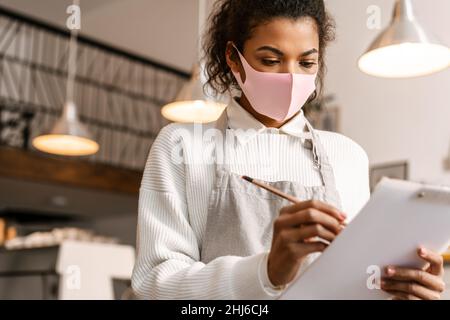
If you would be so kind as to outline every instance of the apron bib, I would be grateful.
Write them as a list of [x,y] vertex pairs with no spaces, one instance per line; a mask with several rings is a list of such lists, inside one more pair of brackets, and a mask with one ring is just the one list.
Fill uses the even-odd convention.
[[[209,199],[206,228],[201,251],[201,261],[207,263],[221,256],[248,256],[269,251],[271,246],[273,231],[273,223],[278,216],[281,208],[292,203],[242,179],[240,175],[230,172],[226,165],[227,161],[227,147],[226,139],[223,139],[223,162],[216,161],[216,175],[215,184]],[[320,200],[341,210],[341,201],[336,187],[333,169],[318,136],[306,118],[305,130],[310,133],[310,139],[305,140],[302,146],[313,153],[313,167],[321,173],[322,186],[305,186],[297,182],[287,181],[263,182],[304,201],[313,199]],[[226,138],[226,113],[224,113],[222,132]]]

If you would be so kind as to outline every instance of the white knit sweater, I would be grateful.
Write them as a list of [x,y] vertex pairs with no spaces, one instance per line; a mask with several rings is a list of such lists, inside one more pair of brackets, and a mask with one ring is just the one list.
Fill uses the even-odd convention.
[[[138,255],[132,278],[132,287],[139,297],[153,299],[272,299],[275,295],[267,287],[266,252],[247,257],[225,256],[216,259],[207,264],[200,262],[200,248],[205,232],[208,200],[214,183],[215,165],[198,159],[212,159],[212,143],[203,142],[202,149],[197,148],[203,136],[198,134],[198,125],[184,124],[170,124],[161,130],[150,151],[140,189],[137,245]],[[310,151],[302,147],[300,139],[294,135],[301,132],[303,117],[302,113],[279,130],[266,128],[233,100],[227,108],[230,129],[241,141],[230,156],[234,161],[230,164],[230,171],[266,181],[288,180],[298,181],[308,186],[321,185],[320,173],[313,169]],[[368,158],[364,150],[352,140],[340,134],[322,131],[317,131],[326,151],[333,169],[344,212],[352,219],[369,199]],[[256,129],[254,134],[245,135],[239,129]],[[203,125],[204,132],[214,125]]]

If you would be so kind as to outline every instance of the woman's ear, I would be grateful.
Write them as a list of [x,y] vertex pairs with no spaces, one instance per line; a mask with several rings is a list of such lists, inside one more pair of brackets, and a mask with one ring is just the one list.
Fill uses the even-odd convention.
[[239,56],[236,49],[233,45],[233,42],[229,41],[228,40],[226,47],[226,60],[227,64],[233,72],[238,73],[239,73],[243,82],[245,82],[245,72],[242,67],[242,65],[239,59]]

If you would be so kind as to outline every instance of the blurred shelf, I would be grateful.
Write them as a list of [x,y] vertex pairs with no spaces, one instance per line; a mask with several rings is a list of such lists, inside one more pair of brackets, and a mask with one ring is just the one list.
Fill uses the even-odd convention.
[[91,162],[74,158],[67,158],[49,155],[45,155],[39,152],[27,151],[17,148],[0,146],[0,176],[12,178],[25,179],[33,181],[52,183],[56,183],[84,188],[88,188],[112,192],[132,194],[134,195],[138,194],[142,172],[101,164]]

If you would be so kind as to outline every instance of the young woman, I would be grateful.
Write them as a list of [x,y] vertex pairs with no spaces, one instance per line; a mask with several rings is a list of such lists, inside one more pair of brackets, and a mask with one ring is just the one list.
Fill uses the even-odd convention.
[[[320,87],[324,72],[324,57],[326,46],[333,38],[333,23],[325,10],[323,0],[219,0],[212,15],[205,44],[209,84],[220,93],[238,91],[218,121],[204,126],[183,124],[172,124],[162,129],[151,149],[140,189],[138,232],[138,256],[132,279],[133,290],[141,297],[156,299],[268,299],[278,297],[327,246],[317,238],[332,241],[343,228],[343,220],[350,221],[369,199],[368,158],[362,148],[350,139],[339,134],[312,129],[300,108],[317,95],[316,84]],[[444,288],[442,257],[424,248],[418,248],[418,255],[430,264],[427,269],[417,270],[390,266],[381,288],[397,299],[438,299]],[[303,201],[293,205],[242,179],[241,175],[252,176],[294,196]]]

